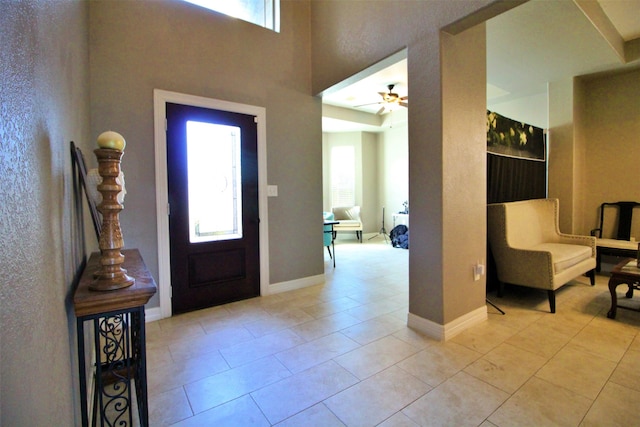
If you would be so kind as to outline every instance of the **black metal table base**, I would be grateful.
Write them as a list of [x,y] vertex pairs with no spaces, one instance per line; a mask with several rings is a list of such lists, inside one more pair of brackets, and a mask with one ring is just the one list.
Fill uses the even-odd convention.
[[89,375],[94,379],[91,421],[91,426],[134,426],[134,411],[136,411],[140,427],[148,427],[148,419],[146,364],[144,305],[133,308],[78,317],[77,324],[82,426],[89,426],[88,390],[85,348],[85,322],[92,321],[93,345],[96,361]]

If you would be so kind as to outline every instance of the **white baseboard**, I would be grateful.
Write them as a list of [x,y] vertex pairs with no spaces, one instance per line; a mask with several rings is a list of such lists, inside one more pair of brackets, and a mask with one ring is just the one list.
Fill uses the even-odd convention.
[[162,319],[161,308],[159,307],[154,307],[152,308],[145,308],[145,323],[156,321]]
[[411,328],[416,330],[426,335],[431,338],[441,341],[447,341],[470,327],[487,320],[487,307],[485,305],[460,317],[445,325],[442,325],[408,312],[407,325]]
[[295,290],[300,289],[311,286],[324,283],[325,279],[324,274],[318,275],[297,279],[290,281],[275,283],[268,285],[268,293],[273,294]]

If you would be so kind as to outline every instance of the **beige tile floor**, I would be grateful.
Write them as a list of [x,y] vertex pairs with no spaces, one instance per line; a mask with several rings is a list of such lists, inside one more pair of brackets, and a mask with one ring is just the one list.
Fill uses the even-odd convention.
[[557,293],[557,314],[549,314],[546,293],[522,288],[507,288],[504,298],[489,297],[508,313],[504,317],[489,305],[489,320],[467,330],[444,344],[425,337],[406,327],[408,288],[408,251],[387,246],[381,237],[361,244],[341,241],[336,247],[337,263],[335,271],[325,253],[326,283],[300,290],[238,302],[149,323],[147,333],[150,422],[152,426],[455,426],[640,426],[640,313],[619,309],[616,321],[606,317],[610,302],[606,273],[598,276],[595,288],[588,285],[588,278],[579,278]]

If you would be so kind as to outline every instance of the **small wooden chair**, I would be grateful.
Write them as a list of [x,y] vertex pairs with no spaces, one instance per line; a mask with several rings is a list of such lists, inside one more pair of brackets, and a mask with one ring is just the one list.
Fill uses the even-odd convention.
[[[595,229],[591,230],[591,235],[597,238],[596,245],[597,245],[596,268],[597,273],[601,270],[601,259],[602,255],[607,255],[621,257],[637,257],[638,244],[635,240],[635,236],[631,235],[634,209],[640,207],[640,202],[628,201],[619,201],[621,202],[601,203],[600,208],[599,227]],[[633,236],[635,241],[631,240]]]

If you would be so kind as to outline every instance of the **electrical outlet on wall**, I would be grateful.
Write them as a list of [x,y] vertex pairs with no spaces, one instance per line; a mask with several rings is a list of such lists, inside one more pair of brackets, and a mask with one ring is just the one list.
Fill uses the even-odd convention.
[[485,268],[484,264],[480,261],[477,261],[477,262],[473,267],[474,281],[479,281],[481,276],[485,274]]

